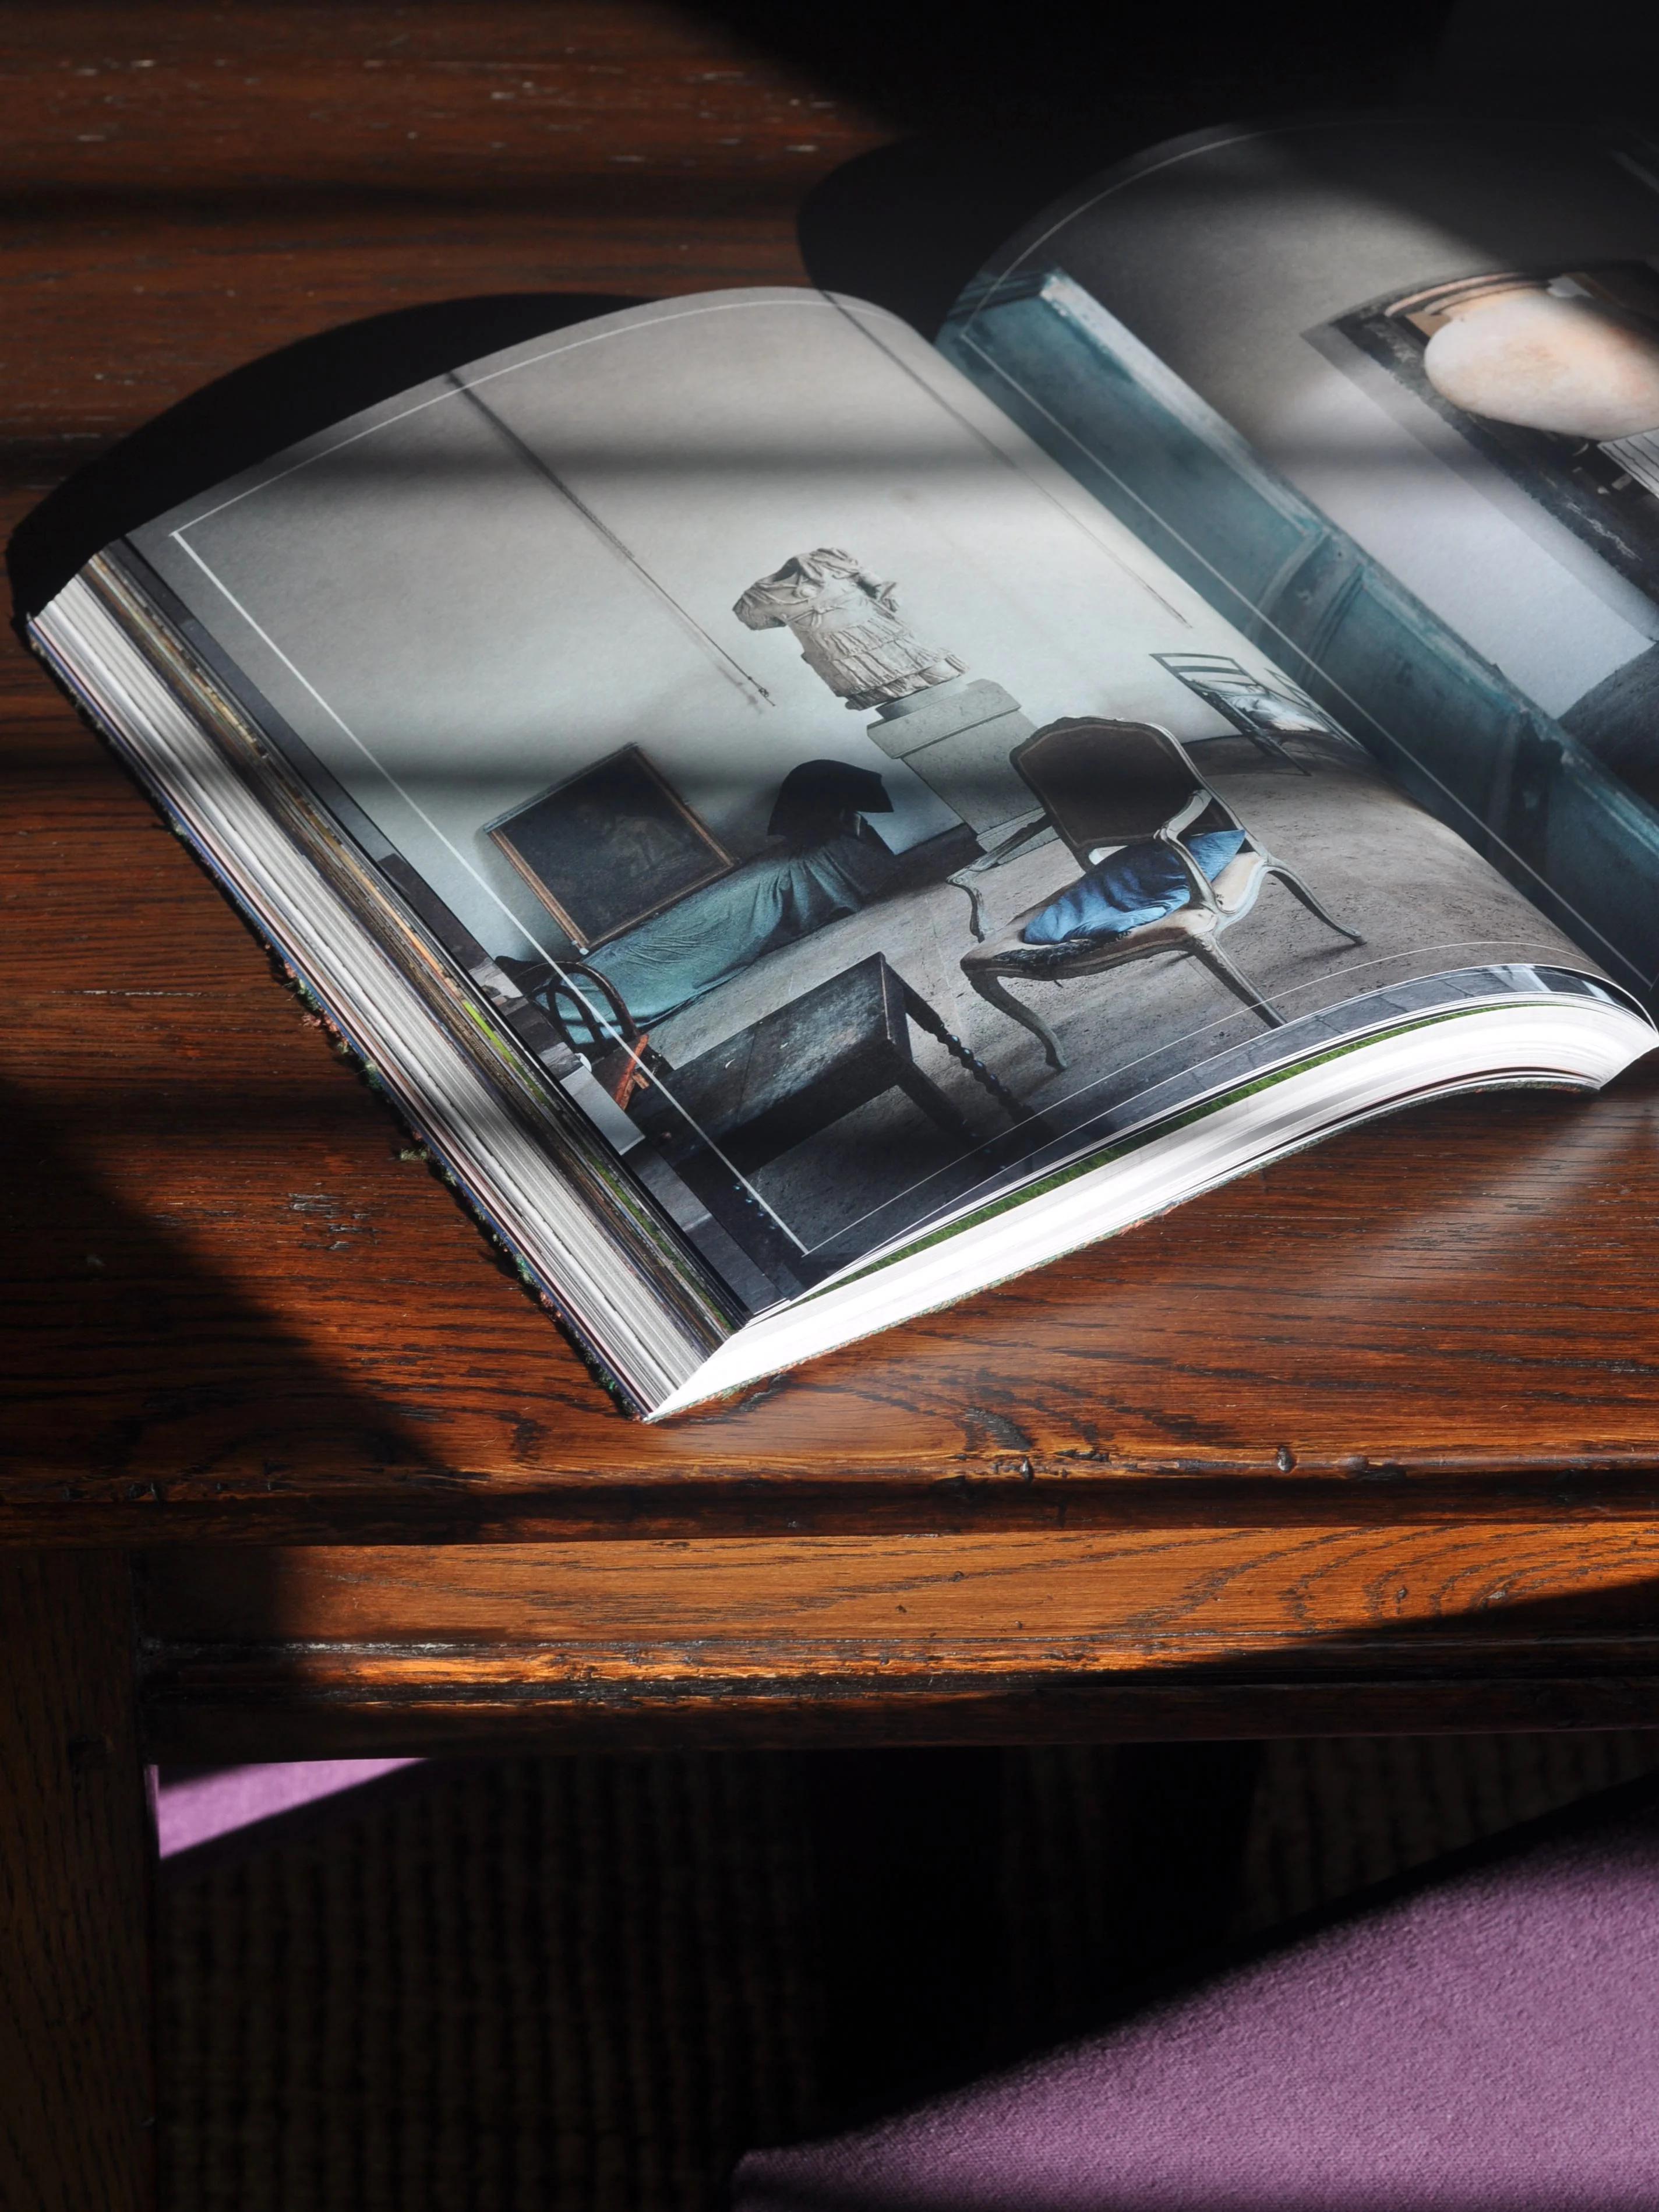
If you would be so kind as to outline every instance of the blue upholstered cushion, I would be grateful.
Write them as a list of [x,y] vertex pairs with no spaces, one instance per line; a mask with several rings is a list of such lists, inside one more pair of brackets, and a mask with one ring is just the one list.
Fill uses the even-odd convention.
[[[1119,849],[1042,909],[1022,931],[1023,942],[1033,945],[1057,945],[1074,939],[1095,940],[1123,934],[1163,917],[1190,902],[1188,878],[1174,851],[1164,846],[1143,842]],[[1243,831],[1231,830],[1202,833],[1183,841],[1207,879],[1212,881],[1245,842]]]

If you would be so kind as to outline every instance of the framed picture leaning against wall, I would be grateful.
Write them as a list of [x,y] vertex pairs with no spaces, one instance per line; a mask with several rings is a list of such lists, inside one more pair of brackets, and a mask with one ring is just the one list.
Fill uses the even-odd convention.
[[735,861],[636,745],[618,750],[487,826],[488,834],[536,892],[579,950],[586,951],[621,934],[689,893],[732,870]]

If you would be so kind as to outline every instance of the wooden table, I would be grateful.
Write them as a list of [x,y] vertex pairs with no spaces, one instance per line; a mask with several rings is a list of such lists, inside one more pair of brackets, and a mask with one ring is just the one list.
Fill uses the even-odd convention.
[[[1521,1095],[1420,1111],[1326,1146],[1039,1275],[660,1431],[625,1422],[302,1011],[184,850],[15,644],[5,655],[5,1301],[12,1352],[0,1498],[0,2207],[126,2212],[149,2201],[145,1951],[149,1874],[139,1756],[207,1760],[574,1745],[915,1743],[1626,1723],[1659,1717],[1659,1073],[1638,1072],[1595,1103]],[[0,7],[7,367],[0,450],[9,516],[161,407],[237,363],[347,319],[462,295],[573,290],[645,295],[801,277],[792,222],[803,188],[891,129],[697,15],[617,5],[278,8]]]

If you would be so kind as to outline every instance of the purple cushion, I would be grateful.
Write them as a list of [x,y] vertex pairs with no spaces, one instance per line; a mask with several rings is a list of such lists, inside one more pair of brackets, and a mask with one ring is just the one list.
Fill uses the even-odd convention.
[[1545,1843],[1341,1924],[1115,2028],[876,2126],[815,2145],[751,2154],[738,2170],[732,2212],[1616,2212],[1659,2206],[1659,1813],[1646,1812]]
[[242,1765],[191,1773],[158,1769],[155,1795],[158,1851],[163,1860],[422,1762],[413,1759],[385,1758]]

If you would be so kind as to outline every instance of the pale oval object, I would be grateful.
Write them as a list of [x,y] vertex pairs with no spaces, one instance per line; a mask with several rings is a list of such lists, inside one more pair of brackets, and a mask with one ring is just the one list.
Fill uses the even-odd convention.
[[1468,411],[1498,421],[1597,441],[1621,439],[1659,428],[1659,340],[1632,320],[1594,302],[1528,289],[1473,302],[1433,334],[1425,353],[1425,368],[1431,384],[1443,398]]

